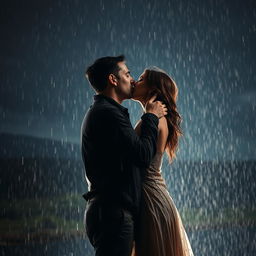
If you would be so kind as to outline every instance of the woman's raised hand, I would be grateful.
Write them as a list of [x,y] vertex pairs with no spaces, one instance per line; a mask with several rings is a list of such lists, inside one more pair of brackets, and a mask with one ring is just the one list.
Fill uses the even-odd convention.
[[164,116],[167,115],[168,111],[165,104],[164,104],[160,101],[153,101],[156,99],[157,95],[153,95],[147,103],[145,107],[146,111],[146,113],[152,113],[156,115],[159,119]]

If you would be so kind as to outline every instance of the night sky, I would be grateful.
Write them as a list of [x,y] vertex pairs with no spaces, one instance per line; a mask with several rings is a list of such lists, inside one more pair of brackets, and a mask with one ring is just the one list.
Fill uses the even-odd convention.
[[[163,69],[171,75],[178,85],[179,93],[177,105],[183,119],[182,126],[184,134],[177,157],[181,160],[189,159],[196,160],[237,160],[256,159],[256,11],[256,2],[244,0],[238,1],[192,1],[151,1],[134,0],[108,1],[67,1],[1,1],[1,32],[0,49],[1,53],[0,94],[0,132],[32,136],[80,143],[80,129],[82,120],[88,108],[92,104],[94,92],[84,77],[85,68],[96,59],[103,56],[125,54],[127,61],[127,65],[136,80],[145,68],[154,65]],[[133,125],[140,117],[142,112],[138,103],[126,100],[123,105],[128,107]]]

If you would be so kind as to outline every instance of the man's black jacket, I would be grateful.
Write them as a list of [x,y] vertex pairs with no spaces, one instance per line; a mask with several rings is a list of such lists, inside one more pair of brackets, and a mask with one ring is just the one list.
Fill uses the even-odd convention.
[[142,116],[141,132],[141,136],[137,135],[131,124],[129,117],[128,109],[121,105],[111,98],[103,95],[94,95],[94,103],[91,105],[84,118],[81,129],[81,146],[82,156],[85,168],[86,177],[89,187],[89,191],[82,196],[87,200],[97,195],[103,198],[107,203],[116,202],[136,213],[139,208],[141,193],[141,185],[145,169],[148,167],[156,151],[156,144],[158,132],[158,117],[152,113],[147,113]]

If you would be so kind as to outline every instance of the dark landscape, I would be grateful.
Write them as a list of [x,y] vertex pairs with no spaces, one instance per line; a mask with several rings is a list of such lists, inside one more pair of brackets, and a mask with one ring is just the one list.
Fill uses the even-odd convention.
[[[79,145],[47,139],[48,140],[24,136],[1,134],[1,157],[0,162],[1,170],[1,186],[0,239],[2,255],[18,248],[24,248],[17,255],[32,255],[38,244],[47,248],[57,247],[64,243],[68,250],[79,250],[84,253],[88,251],[87,255],[91,255],[92,249],[88,243],[82,222],[86,203],[81,195],[88,190],[84,177],[84,172]],[[256,232],[256,161],[219,162],[209,161],[204,162],[188,161],[176,161],[170,166],[164,157],[162,168],[163,174],[166,180],[170,194],[174,200],[181,215],[187,232],[193,243],[195,253],[203,246],[201,237],[211,239],[219,233],[218,239],[221,237],[228,240],[237,236],[238,241],[243,242],[244,237],[251,236],[254,243]],[[247,244],[250,250],[255,250],[255,244]],[[238,251],[241,245],[236,244]]]

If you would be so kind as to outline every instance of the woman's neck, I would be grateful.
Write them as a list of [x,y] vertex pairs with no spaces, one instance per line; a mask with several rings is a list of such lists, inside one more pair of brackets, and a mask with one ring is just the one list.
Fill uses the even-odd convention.
[[148,101],[144,100],[142,100],[140,101],[143,107],[145,108],[146,105]]
[[141,99],[137,100],[139,101],[144,111],[146,111],[146,109],[145,108],[149,100],[147,99]]

